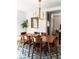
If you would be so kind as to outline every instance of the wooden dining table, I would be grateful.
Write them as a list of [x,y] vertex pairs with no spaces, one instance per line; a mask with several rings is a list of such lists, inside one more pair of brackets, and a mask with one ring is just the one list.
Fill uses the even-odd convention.
[[51,36],[49,35],[47,36],[41,36],[42,40],[42,42],[44,42],[53,43],[53,42],[56,38],[56,36],[52,36],[51,34]]
[[[57,36],[56,35],[46,35],[45,37],[44,35],[39,35],[42,38],[42,42],[45,43],[47,42],[47,43],[53,43],[55,39],[56,40],[57,39]],[[36,36],[39,36],[35,34],[27,34],[27,35],[23,35],[23,36],[21,35],[17,37],[17,42],[22,42],[20,41],[23,38],[27,41],[30,40],[30,39],[28,39],[29,36],[31,39],[33,39],[34,42],[36,42],[36,39],[35,39]],[[30,53],[30,50],[29,50],[29,53]],[[25,36],[23,37],[23,36]],[[50,47],[49,48],[50,49]],[[50,56],[52,58],[51,56]],[[29,46],[30,47],[30,46]],[[51,53],[51,52],[50,52]],[[51,55],[51,54],[50,54]]]
[[[21,35],[17,36],[17,42],[24,41],[20,39],[24,39],[25,41],[25,42],[29,40],[28,37],[32,38],[32,40],[33,38],[35,43],[36,40],[34,38],[39,35],[33,34],[29,34],[25,35]],[[40,35],[42,39],[42,42],[54,43],[52,42],[58,37],[55,35],[51,35],[43,36],[45,35]]]

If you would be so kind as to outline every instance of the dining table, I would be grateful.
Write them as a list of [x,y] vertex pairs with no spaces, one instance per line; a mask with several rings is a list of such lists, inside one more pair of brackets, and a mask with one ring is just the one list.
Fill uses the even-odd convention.
[[[43,43],[52,43],[59,37],[55,35],[45,35],[47,36],[43,35],[35,34],[29,34],[31,33],[24,35],[19,35],[17,39],[17,42],[21,42],[22,40],[21,41],[22,38],[25,39],[25,42],[30,40],[30,39],[35,43],[36,42],[36,38],[34,37],[40,36],[42,40],[42,44]],[[51,50],[50,52],[51,47],[50,49],[49,44],[48,45],[50,53],[50,59],[52,58],[51,55]],[[30,52],[30,46],[31,42],[29,45],[29,54]],[[29,37],[31,38],[28,38]]]
[[[29,37],[34,40],[31,40],[35,42],[36,41],[35,37],[39,36],[37,35],[39,34],[30,34],[30,33],[26,35],[21,35],[17,36],[17,43],[23,41],[24,40],[25,40],[25,42],[31,39],[27,38]],[[42,39],[42,42],[54,43],[52,42],[58,38],[58,36],[54,35],[45,35],[47,36],[43,35],[39,35]],[[22,40],[22,39],[23,39],[23,40]]]

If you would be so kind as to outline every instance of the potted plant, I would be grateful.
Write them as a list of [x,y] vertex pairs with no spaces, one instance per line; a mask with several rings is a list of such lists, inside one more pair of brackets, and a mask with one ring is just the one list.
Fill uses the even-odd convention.
[[28,20],[24,20],[22,24],[21,25],[24,30],[25,28],[25,32],[26,32],[28,25]]

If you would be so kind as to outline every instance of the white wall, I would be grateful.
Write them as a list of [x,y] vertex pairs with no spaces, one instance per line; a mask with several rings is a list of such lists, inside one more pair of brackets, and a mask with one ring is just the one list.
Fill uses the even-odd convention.
[[21,25],[24,19],[25,21],[26,19],[26,12],[19,10],[17,10],[17,33],[19,36],[21,32],[24,31],[25,31],[22,27]]
[[[36,32],[46,32],[47,30],[46,25],[47,27],[46,20],[47,22],[46,17],[46,12],[47,12],[48,11],[52,10],[51,11],[56,9],[57,11],[57,7],[53,8],[49,8],[48,7],[47,11],[46,11],[46,9],[44,10],[45,12],[44,11],[45,16],[44,19],[39,21],[39,28],[31,28],[31,18],[33,15],[33,10],[28,12],[19,10],[18,11],[17,17],[18,15],[17,20],[18,18],[17,22],[18,34],[18,35],[25,30],[20,26],[22,25],[20,25],[23,21],[24,20],[28,19],[28,23],[29,21],[28,25],[27,32],[31,33]],[[58,8],[59,8],[59,7],[58,6]]]
[[18,33],[16,34],[20,35],[21,32],[25,31],[25,29],[23,29],[21,25],[23,21],[24,20],[28,19],[28,27],[26,31],[29,33],[38,32],[46,32],[46,21],[45,16],[43,20],[39,20],[39,28],[31,28],[31,17],[34,15],[32,14],[34,13],[30,12],[26,14],[26,12],[18,10],[17,15],[17,29]]
[[27,32],[31,33],[30,32],[32,33],[35,32],[46,32],[46,17],[44,15],[44,19],[40,20],[39,21],[39,28],[31,28],[31,18],[33,15],[33,13],[29,13],[27,17],[28,18],[30,19],[28,19],[29,25],[29,26],[27,30]]
[[[27,27],[27,32],[35,32],[33,31],[42,32],[46,32],[46,18],[43,19],[45,20],[40,20],[39,23],[40,27],[39,25],[39,28],[35,29],[36,28],[31,28],[31,17],[33,16],[33,12],[37,9],[38,9],[38,0],[33,0],[35,1],[29,0],[17,0],[17,8],[18,12],[17,17],[17,26],[18,36],[20,33],[21,32],[25,30],[20,26],[22,25],[20,25],[23,21],[24,20],[28,19],[29,25],[28,29]],[[46,0],[43,0],[42,3],[42,8],[43,10],[50,9],[50,8],[55,9],[53,8],[52,7],[60,6],[61,4],[61,0],[48,0],[50,1]],[[46,12],[46,11],[45,10],[45,12]]]

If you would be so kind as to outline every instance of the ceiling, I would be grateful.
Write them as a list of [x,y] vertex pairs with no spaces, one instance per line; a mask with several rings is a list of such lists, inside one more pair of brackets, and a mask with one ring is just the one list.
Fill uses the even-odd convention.
[[[38,8],[38,0],[17,0],[17,6],[18,10],[26,11],[28,11],[26,12],[31,11],[35,9]],[[60,6],[61,4],[61,0],[42,0],[42,9],[51,8],[56,6]]]

